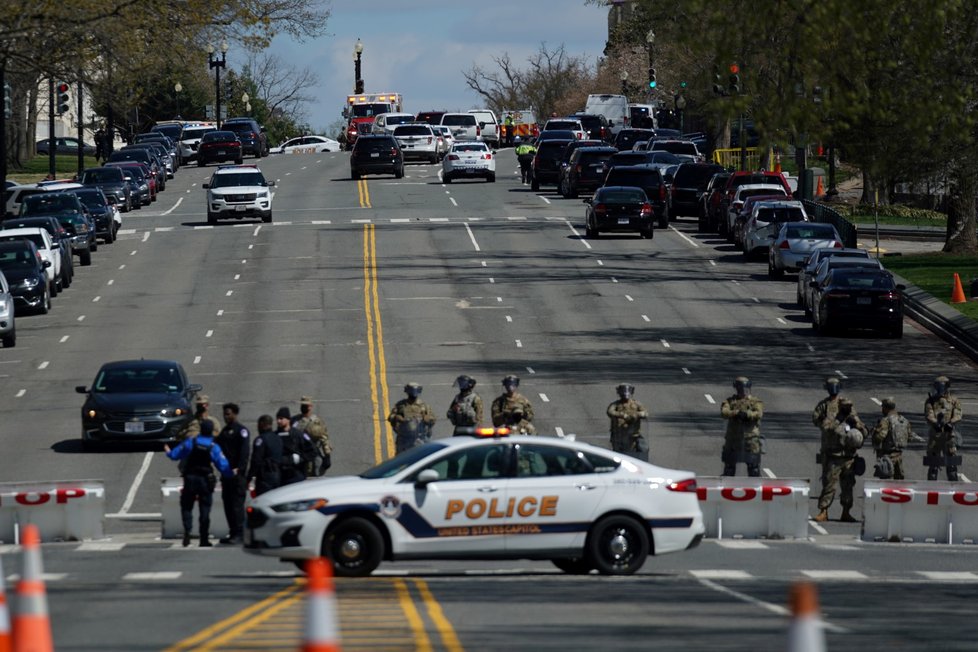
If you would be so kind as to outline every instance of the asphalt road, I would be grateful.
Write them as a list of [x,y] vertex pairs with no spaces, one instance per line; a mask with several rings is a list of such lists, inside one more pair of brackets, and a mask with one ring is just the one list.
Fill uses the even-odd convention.
[[[497,182],[439,183],[436,166],[410,165],[406,177],[350,181],[346,154],[274,156],[259,162],[267,177],[277,179],[273,225],[252,221],[206,226],[202,184],[210,172],[186,166],[153,206],[126,215],[120,240],[99,250],[47,316],[18,319],[18,346],[0,353],[0,405],[6,454],[0,460],[0,477],[7,481],[100,478],[107,484],[107,542],[44,545],[49,597],[58,650],[294,649],[299,633],[300,596],[293,567],[228,549],[180,549],[158,539],[159,479],[178,474],[156,446],[82,453],[77,385],[89,384],[102,361],[135,357],[179,359],[210,396],[215,415],[223,401],[239,402],[246,425],[310,393],[330,429],[335,474],[354,473],[391,454],[389,435],[379,424],[407,381],[419,381],[438,415],[448,408],[457,374],[472,374],[487,405],[508,372],[520,375],[541,435],[569,434],[607,446],[607,407],[619,382],[630,382],[652,415],[648,430],[654,462],[716,476],[723,428],[718,409],[736,375],[749,375],[765,404],[766,476],[814,478],[818,436],[809,419],[825,376],[839,375],[865,422],[876,418],[879,398],[891,395],[923,434],[922,404],[934,375],[951,375],[965,407],[964,433],[975,432],[977,369],[934,336],[908,322],[903,340],[816,336],[794,304],[795,281],[770,282],[763,263],[744,263],[732,247],[681,219],[649,241],[630,236],[583,239],[583,204],[519,185],[514,156],[501,152]],[[978,579],[971,547],[860,543],[859,527],[832,521],[805,542],[709,542],[688,553],[652,559],[635,578],[567,577],[543,562],[384,564],[377,578],[337,583],[345,648],[458,650],[623,648],[773,649],[782,648],[788,623],[783,611],[790,582],[802,576],[818,581],[833,651],[883,643],[890,649],[973,650],[969,603]],[[920,446],[906,454],[910,478],[924,478]],[[13,547],[0,547],[8,576],[20,568]],[[978,475],[966,444],[964,475]],[[434,436],[451,432],[442,418]]]

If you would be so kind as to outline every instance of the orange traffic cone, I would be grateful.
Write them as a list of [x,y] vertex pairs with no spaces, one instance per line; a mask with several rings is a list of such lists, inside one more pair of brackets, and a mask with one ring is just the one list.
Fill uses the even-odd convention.
[[958,273],[954,273],[954,282],[951,299],[951,303],[965,303],[966,299],[960,277]]
[[823,196],[825,193],[825,189],[823,183],[823,177],[818,175],[818,179],[815,194],[817,196]]
[[826,648],[824,633],[820,619],[817,592],[815,585],[809,582],[800,582],[792,585],[789,597],[789,603],[792,613],[792,621],[789,631],[788,652],[825,652]]
[[39,532],[36,525],[29,524],[24,527],[21,541],[23,552],[23,566],[21,576],[16,587],[17,604],[13,622],[13,652],[53,652],[53,640],[44,584]]
[[0,560],[0,652],[12,652],[12,638],[11,625],[9,611],[7,604],[5,589],[5,578],[2,566],[2,560]]
[[308,579],[305,614],[304,638],[302,652],[339,652],[340,646],[333,581],[332,563],[323,557],[307,560],[306,567]]

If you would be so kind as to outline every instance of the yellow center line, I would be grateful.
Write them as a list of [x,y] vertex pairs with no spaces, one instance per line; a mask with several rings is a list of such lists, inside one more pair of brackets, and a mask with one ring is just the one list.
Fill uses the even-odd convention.
[[373,412],[375,463],[379,464],[383,459],[381,413],[378,396],[378,386],[376,374],[376,357],[374,336],[373,313],[371,309],[371,290],[372,276],[371,269],[374,263],[372,259],[370,246],[371,234],[374,224],[365,224],[363,228],[363,262],[364,284],[364,304],[367,332],[371,399]]
[[357,181],[360,206],[362,208],[372,208],[366,179],[361,179]]
[[463,652],[464,648],[461,645],[451,623],[444,614],[440,605],[433,595],[425,581],[418,579],[412,580],[420,593],[422,598],[425,603],[429,616],[440,634],[442,642],[448,652]]
[[[391,405],[388,385],[386,379],[387,373],[382,321],[380,316],[377,268],[376,239],[376,232],[374,225],[370,225],[370,236],[372,284],[372,294],[377,343],[377,356],[379,360],[379,382],[384,409],[379,416],[383,417],[387,407]],[[386,435],[387,456],[392,457],[396,452],[392,428],[385,421],[381,421],[380,425]]]
[[424,623],[414,603],[405,580],[399,578],[395,580],[394,586],[402,609],[414,635],[415,647],[418,652],[430,652],[432,648]]
[[[256,615],[248,621],[227,630],[222,635],[214,637],[206,644],[196,648],[196,652],[207,652],[213,650],[237,637],[246,633],[273,617],[284,609],[296,603],[305,597],[304,592],[296,592],[278,603],[267,608],[261,613]],[[287,644],[293,641],[292,637],[288,635],[287,640],[283,640],[283,633],[279,632],[269,643],[278,643]]]

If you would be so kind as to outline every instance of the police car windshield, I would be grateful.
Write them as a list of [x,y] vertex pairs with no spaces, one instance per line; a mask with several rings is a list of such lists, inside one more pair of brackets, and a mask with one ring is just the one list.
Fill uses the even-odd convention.
[[264,186],[266,181],[260,172],[248,173],[216,174],[211,183],[211,188],[216,188],[242,186]]
[[411,448],[382,463],[363,472],[359,477],[365,479],[378,479],[391,477],[426,457],[445,448],[445,444],[436,442],[430,442]]

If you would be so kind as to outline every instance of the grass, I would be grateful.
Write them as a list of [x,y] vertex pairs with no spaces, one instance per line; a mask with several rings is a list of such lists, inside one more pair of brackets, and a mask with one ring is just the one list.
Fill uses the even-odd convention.
[[[29,161],[21,168],[8,167],[8,179],[21,183],[33,183],[44,180],[49,171],[49,161],[47,155],[37,155]],[[58,179],[69,179],[77,173],[77,155],[56,155],[55,160],[56,175]],[[99,166],[94,157],[86,156],[84,160],[84,168]]]
[[[940,227],[946,229],[947,223],[946,217],[932,217],[926,218],[906,216],[879,215],[879,225],[923,227],[924,226]],[[858,214],[846,218],[855,223],[862,228],[871,228],[875,227],[875,219],[873,214]]]
[[978,258],[971,255],[951,255],[939,253],[929,253],[888,257],[882,258],[886,268],[898,274],[938,299],[947,303],[972,319],[978,320],[978,301],[971,301],[961,304],[949,304],[953,287],[953,275],[956,271],[960,276],[965,292],[968,298],[971,280],[978,277]]

